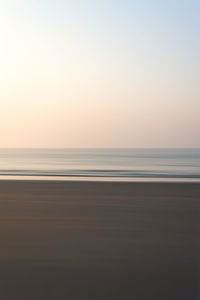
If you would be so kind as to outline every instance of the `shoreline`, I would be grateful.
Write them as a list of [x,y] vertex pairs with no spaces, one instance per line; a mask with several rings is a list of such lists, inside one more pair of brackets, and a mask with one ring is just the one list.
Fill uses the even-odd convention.
[[11,175],[3,176],[5,175],[0,175],[0,181],[49,181],[80,182],[127,182],[138,183],[136,182],[147,183],[149,182],[156,183],[200,183],[200,178],[181,178],[171,177],[165,178],[155,177],[151,178],[139,177],[130,178],[126,177],[93,177],[81,176],[83,177],[75,176],[49,176],[43,175],[45,176],[31,175],[22,176],[20,175]]

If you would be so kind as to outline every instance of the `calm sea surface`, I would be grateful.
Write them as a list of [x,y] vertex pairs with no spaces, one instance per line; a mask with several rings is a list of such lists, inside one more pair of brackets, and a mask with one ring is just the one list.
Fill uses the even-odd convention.
[[0,149],[0,178],[7,178],[14,177],[18,178],[21,176],[29,178],[31,176],[35,178],[39,176],[62,178],[82,179],[86,178],[91,179],[95,178],[104,179],[134,180],[139,179],[143,180],[158,179],[173,179],[189,179],[200,180],[200,149]]

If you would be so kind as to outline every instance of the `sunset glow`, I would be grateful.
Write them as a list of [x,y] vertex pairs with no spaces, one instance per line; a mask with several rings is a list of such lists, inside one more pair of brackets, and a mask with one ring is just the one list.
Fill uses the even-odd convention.
[[31,1],[0,0],[0,37],[1,41],[0,54],[0,136],[0,147],[200,147],[199,127],[200,95],[199,84],[200,72],[199,55],[200,51],[199,34],[199,1],[129,1],[114,1],[110,0],[94,1],[35,0]]

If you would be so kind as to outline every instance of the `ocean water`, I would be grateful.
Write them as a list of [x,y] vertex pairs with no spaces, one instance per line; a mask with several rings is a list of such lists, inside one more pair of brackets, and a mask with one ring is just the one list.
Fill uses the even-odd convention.
[[0,149],[0,178],[31,178],[36,178],[40,177],[44,178],[71,179],[79,179],[128,180],[155,180],[159,179],[164,180],[200,180],[200,149],[193,149]]

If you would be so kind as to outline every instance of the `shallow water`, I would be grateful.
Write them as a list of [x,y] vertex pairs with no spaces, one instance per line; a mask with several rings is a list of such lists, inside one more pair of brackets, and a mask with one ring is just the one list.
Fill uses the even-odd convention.
[[163,180],[172,179],[200,179],[200,149],[194,149],[0,149],[0,176],[20,176],[27,177],[31,176],[60,177],[65,177],[73,179],[89,178],[92,179],[115,179],[126,180],[137,179],[146,180],[159,179]]

